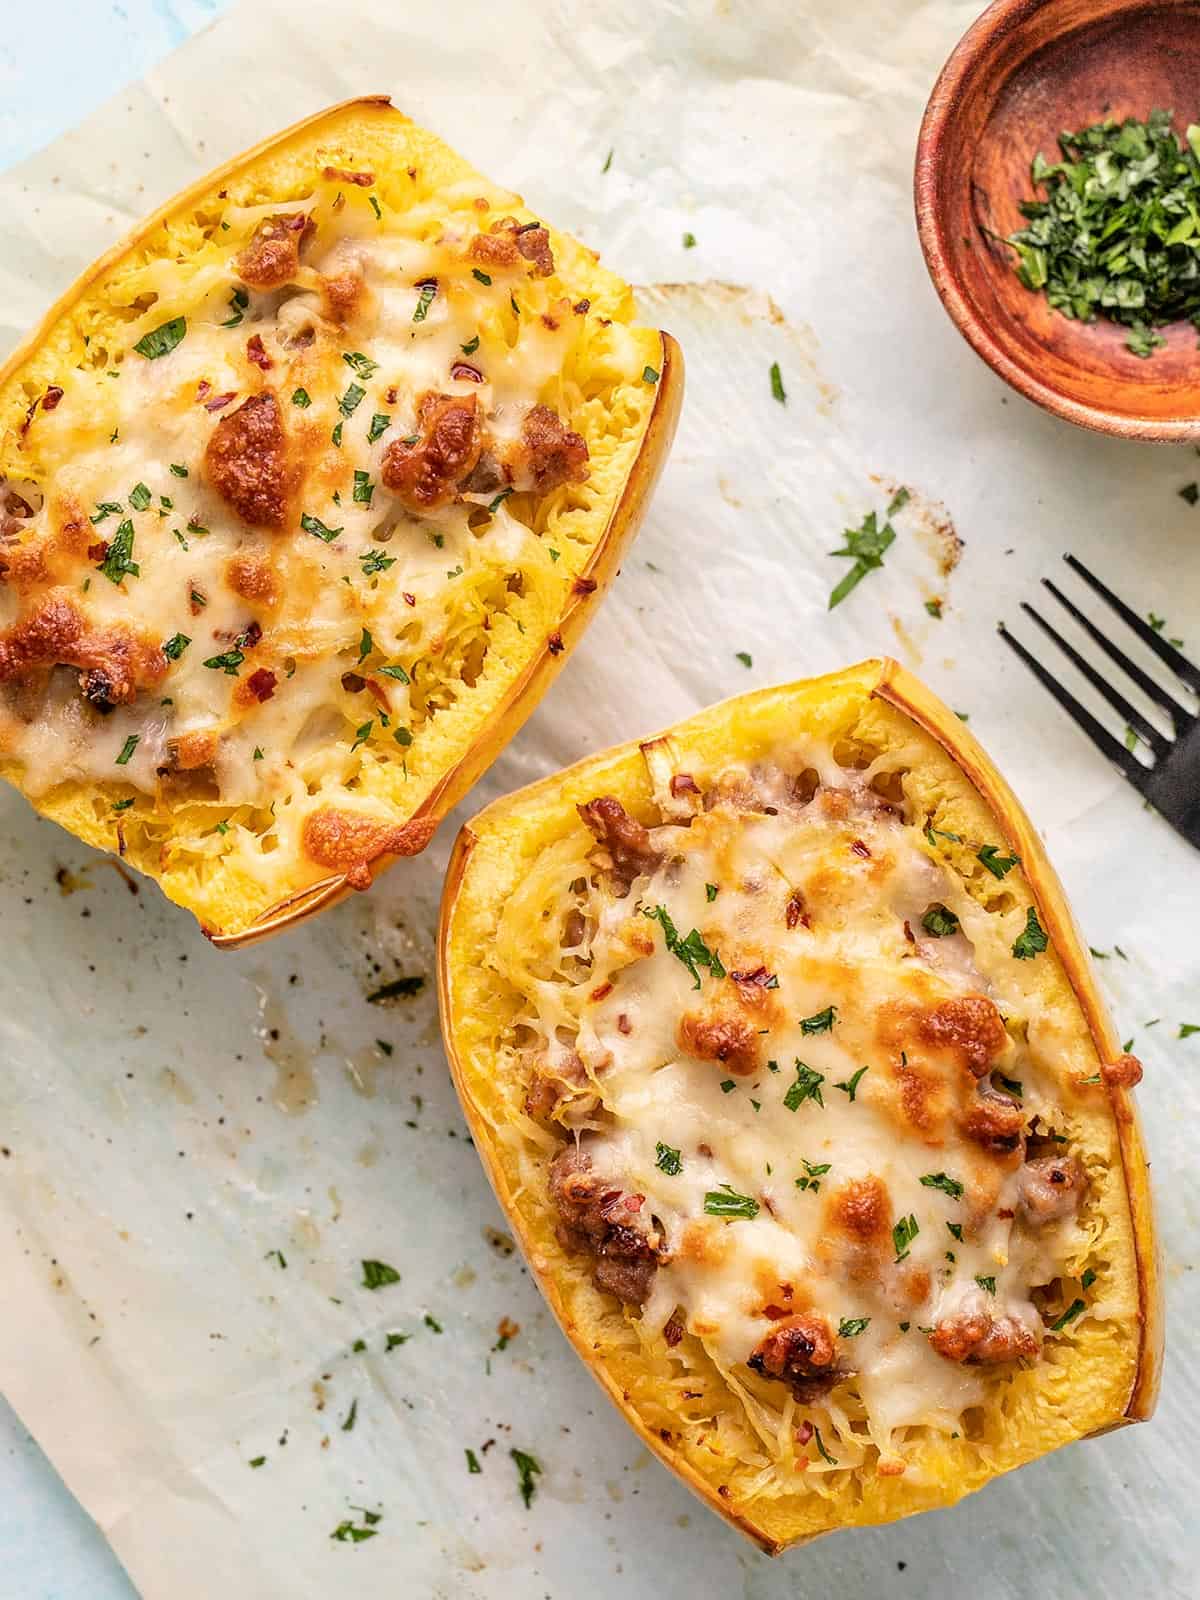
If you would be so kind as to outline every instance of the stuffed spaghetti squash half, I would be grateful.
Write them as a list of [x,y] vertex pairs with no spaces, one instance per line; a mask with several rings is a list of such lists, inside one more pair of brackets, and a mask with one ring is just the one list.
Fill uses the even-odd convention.
[[438,822],[528,714],[614,573],[669,446],[681,394],[681,358],[669,336],[635,324],[631,290],[574,240],[560,234],[379,98],[340,105],[286,131],[172,200],[86,273],[0,373],[0,769],[45,815],[152,876],[221,943],[239,943],[285,925],[368,881],[384,862],[424,849]]
[[833,676],[746,695],[699,714],[658,739],[601,754],[491,806],[461,832],[446,883],[441,940],[441,997],[446,1046],[474,1138],[547,1298],[577,1350],[645,1442],[716,1510],[772,1552],[836,1528],[875,1523],[951,1503],[995,1476],[1071,1440],[1150,1415],[1159,1375],[1159,1314],[1145,1162],[1129,1094],[1141,1071],[1115,1038],[1056,879],[1019,805],[963,725],[902,668],[876,660]]

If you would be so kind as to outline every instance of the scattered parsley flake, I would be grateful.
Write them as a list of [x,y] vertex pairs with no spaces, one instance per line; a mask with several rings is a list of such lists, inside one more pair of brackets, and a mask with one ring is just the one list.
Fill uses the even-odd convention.
[[[344,418],[349,418],[354,412],[365,396],[365,391],[359,384],[351,383],[338,403],[340,412]],[[337,444],[341,442],[339,437]]]
[[855,1101],[858,1084],[865,1073],[869,1071],[869,1066],[865,1065],[856,1070],[849,1080],[836,1083],[834,1087],[846,1092],[851,1103]]
[[359,352],[344,352],[342,358],[355,374],[365,380],[370,378],[378,369],[378,364]]
[[997,879],[1002,879],[1016,866],[1020,864],[1020,858],[1015,854],[1007,856],[1000,855],[1000,846],[983,845],[977,853],[977,858],[986,869]]
[[642,375],[643,381],[652,386],[658,383],[660,376],[660,372],[656,369],[646,364]]
[[182,656],[183,652],[191,642],[190,637],[178,632],[162,644],[162,652],[168,659],[177,660]]
[[666,907],[660,905],[655,907],[644,907],[642,913],[648,920],[657,920],[663,929],[666,948],[688,969],[694,980],[694,988],[698,990],[701,986],[699,967],[705,966],[716,979],[724,979],[726,971],[717,952],[709,950],[698,930],[693,928],[685,939],[681,939]]
[[708,1191],[704,1199],[704,1211],[708,1214],[724,1218],[754,1220],[760,1209],[759,1203],[751,1197],[739,1194],[727,1184],[723,1184],[720,1190]]
[[1012,953],[1016,959],[1032,959],[1048,948],[1048,936],[1039,924],[1036,907],[1030,906],[1027,912],[1026,927],[1013,944]]
[[1050,1327],[1051,1332],[1056,1333],[1062,1331],[1066,1326],[1077,1318],[1086,1308],[1086,1304],[1082,1299],[1076,1298]]
[[735,657],[745,668],[750,669],[753,665],[752,657],[748,652],[740,651],[735,653]]
[[152,492],[144,482],[138,482],[130,493],[129,502],[131,509],[142,511],[148,508],[152,499]]
[[482,1468],[478,1459],[474,1451],[469,1447],[465,1447],[465,1454],[468,1472],[473,1475],[482,1473]]
[[915,1215],[910,1213],[907,1217],[902,1218],[893,1225],[892,1236],[897,1263],[908,1256],[912,1242],[921,1231]]
[[895,539],[895,532],[888,520],[879,528],[876,512],[866,514],[860,528],[844,530],[845,545],[830,554],[852,560],[854,564],[844,578],[836,585],[829,598],[827,609],[831,610],[845,599],[868,573],[881,567],[884,555]]
[[300,518],[300,524],[302,529],[329,544],[343,532],[343,527],[330,528],[319,519],[307,513],[303,513]]
[[130,734],[126,739],[120,752],[115,759],[115,764],[123,766],[127,764],[132,756],[140,740],[140,735]]
[[377,550],[369,550],[360,553],[359,558],[364,576],[370,576],[387,570],[391,565],[395,564],[396,558],[385,555],[383,551]]
[[115,585],[119,585],[126,576],[140,576],[140,565],[131,559],[135,535],[133,524],[128,518],[120,524],[109,544],[103,559],[97,569]]
[[794,1113],[805,1100],[811,1099],[824,1108],[822,1085],[825,1080],[824,1076],[797,1058],[795,1064],[797,1076],[786,1092],[783,1100],[784,1108]]
[[291,403],[296,407],[300,409],[308,409],[311,405],[311,398],[306,389],[302,387],[297,387],[293,392],[291,399]]
[[838,1337],[854,1337],[864,1332],[870,1323],[871,1318],[853,1318],[851,1319],[842,1319],[839,1324],[838,1331]]
[[679,1149],[671,1147],[660,1141],[656,1146],[656,1166],[665,1174],[671,1176],[679,1175],[682,1169],[682,1165]]
[[719,892],[719,885],[712,883],[706,883],[705,887],[706,893],[706,900],[710,903],[714,902]]
[[472,275],[476,280],[486,286],[491,286],[493,281],[490,275],[478,268],[472,268]]
[[960,1200],[964,1193],[964,1186],[961,1182],[950,1177],[944,1172],[924,1174],[919,1180],[921,1185],[928,1188],[936,1189],[946,1194],[952,1199]]
[[221,670],[227,675],[238,676],[238,669],[245,659],[242,649],[235,647],[230,650],[206,659],[203,663],[204,667],[214,670]]
[[935,903],[929,907],[922,918],[922,929],[931,936],[941,938],[955,935],[959,930],[959,920],[956,915],[941,903]]
[[373,443],[377,441],[391,424],[391,414],[375,413],[371,419],[367,435],[367,443]]
[[695,235],[689,231],[685,231],[682,236],[682,242],[683,248],[688,249],[695,248],[697,243]]
[[176,348],[186,335],[187,326],[185,317],[180,316],[167,321],[145,335],[133,345],[133,349],[144,358],[150,360],[157,359],[168,354]]
[[380,1260],[361,1260],[363,1274],[362,1287],[375,1292],[382,1287],[394,1284],[400,1281],[400,1274],[394,1267]]
[[517,1469],[519,1490],[526,1509],[530,1507],[537,1488],[535,1477],[542,1474],[542,1467],[532,1455],[513,1447],[510,1455]]
[[782,404],[786,403],[786,393],[782,378],[780,364],[773,361],[769,370],[771,392],[775,400]]
[[469,355],[473,354],[478,350],[480,342],[480,336],[476,333],[468,342],[460,346],[461,352],[465,355]]
[[341,1431],[352,1431],[355,1425],[357,1414],[358,1402],[356,1397],[352,1402],[348,1413],[345,1419],[341,1425]]
[[179,463],[171,463],[169,470],[175,476],[182,479],[186,479],[189,475],[189,471],[186,465]]
[[813,1035],[831,1031],[836,1020],[836,1008],[833,1004],[823,1010],[809,1017],[802,1019],[800,1023],[802,1034],[807,1035]]

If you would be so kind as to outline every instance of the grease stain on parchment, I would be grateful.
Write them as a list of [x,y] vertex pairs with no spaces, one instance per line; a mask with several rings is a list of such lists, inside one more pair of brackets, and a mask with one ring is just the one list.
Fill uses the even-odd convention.
[[300,1115],[318,1104],[319,1094],[312,1054],[290,1025],[285,1007],[267,986],[266,973],[250,977],[257,997],[258,1022],[252,1027],[265,1055],[275,1068],[276,1076],[271,1092],[272,1103],[287,1115]]
[[[718,316],[731,313],[743,326],[765,321],[779,330],[779,364],[785,393],[790,383],[808,382],[818,393],[817,413],[829,417],[840,398],[840,389],[823,373],[818,358],[819,342],[813,329],[807,322],[791,323],[768,292],[715,278],[688,283],[665,282],[637,288],[641,315],[647,320],[669,322],[670,306],[680,305]],[[762,373],[764,384],[769,382],[769,372]]]

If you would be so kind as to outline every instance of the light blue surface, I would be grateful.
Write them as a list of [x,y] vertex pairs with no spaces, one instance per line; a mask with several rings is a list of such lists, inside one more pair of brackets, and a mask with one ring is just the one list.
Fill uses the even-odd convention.
[[[157,61],[226,9],[231,0],[130,0],[113,6],[102,0],[41,0],[21,8],[21,27],[0,33],[0,167],[8,166],[49,143],[127,84],[142,77]],[[130,1600],[136,1593],[90,1518],[80,1508],[10,1407],[0,1398],[0,1600]]]

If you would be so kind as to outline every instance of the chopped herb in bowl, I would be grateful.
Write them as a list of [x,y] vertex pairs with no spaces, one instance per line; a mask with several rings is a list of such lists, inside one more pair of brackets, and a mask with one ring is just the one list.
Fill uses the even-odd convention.
[[1189,124],[1182,142],[1171,127],[1173,111],[1153,110],[1147,119],[1107,120],[1058,137],[1062,160],[1050,163],[1039,150],[1030,167],[1031,181],[1047,197],[1019,203],[1028,224],[1007,238],[1017,255],[1016,272],[1028,289],[1044,292],[1051,306],[1066,317],[1090,323],[1100,317],[1129,327],[1126,348],[1145,359],[1167,341],[1154,329],[1188,319],[1200,330],[1200,126]]

